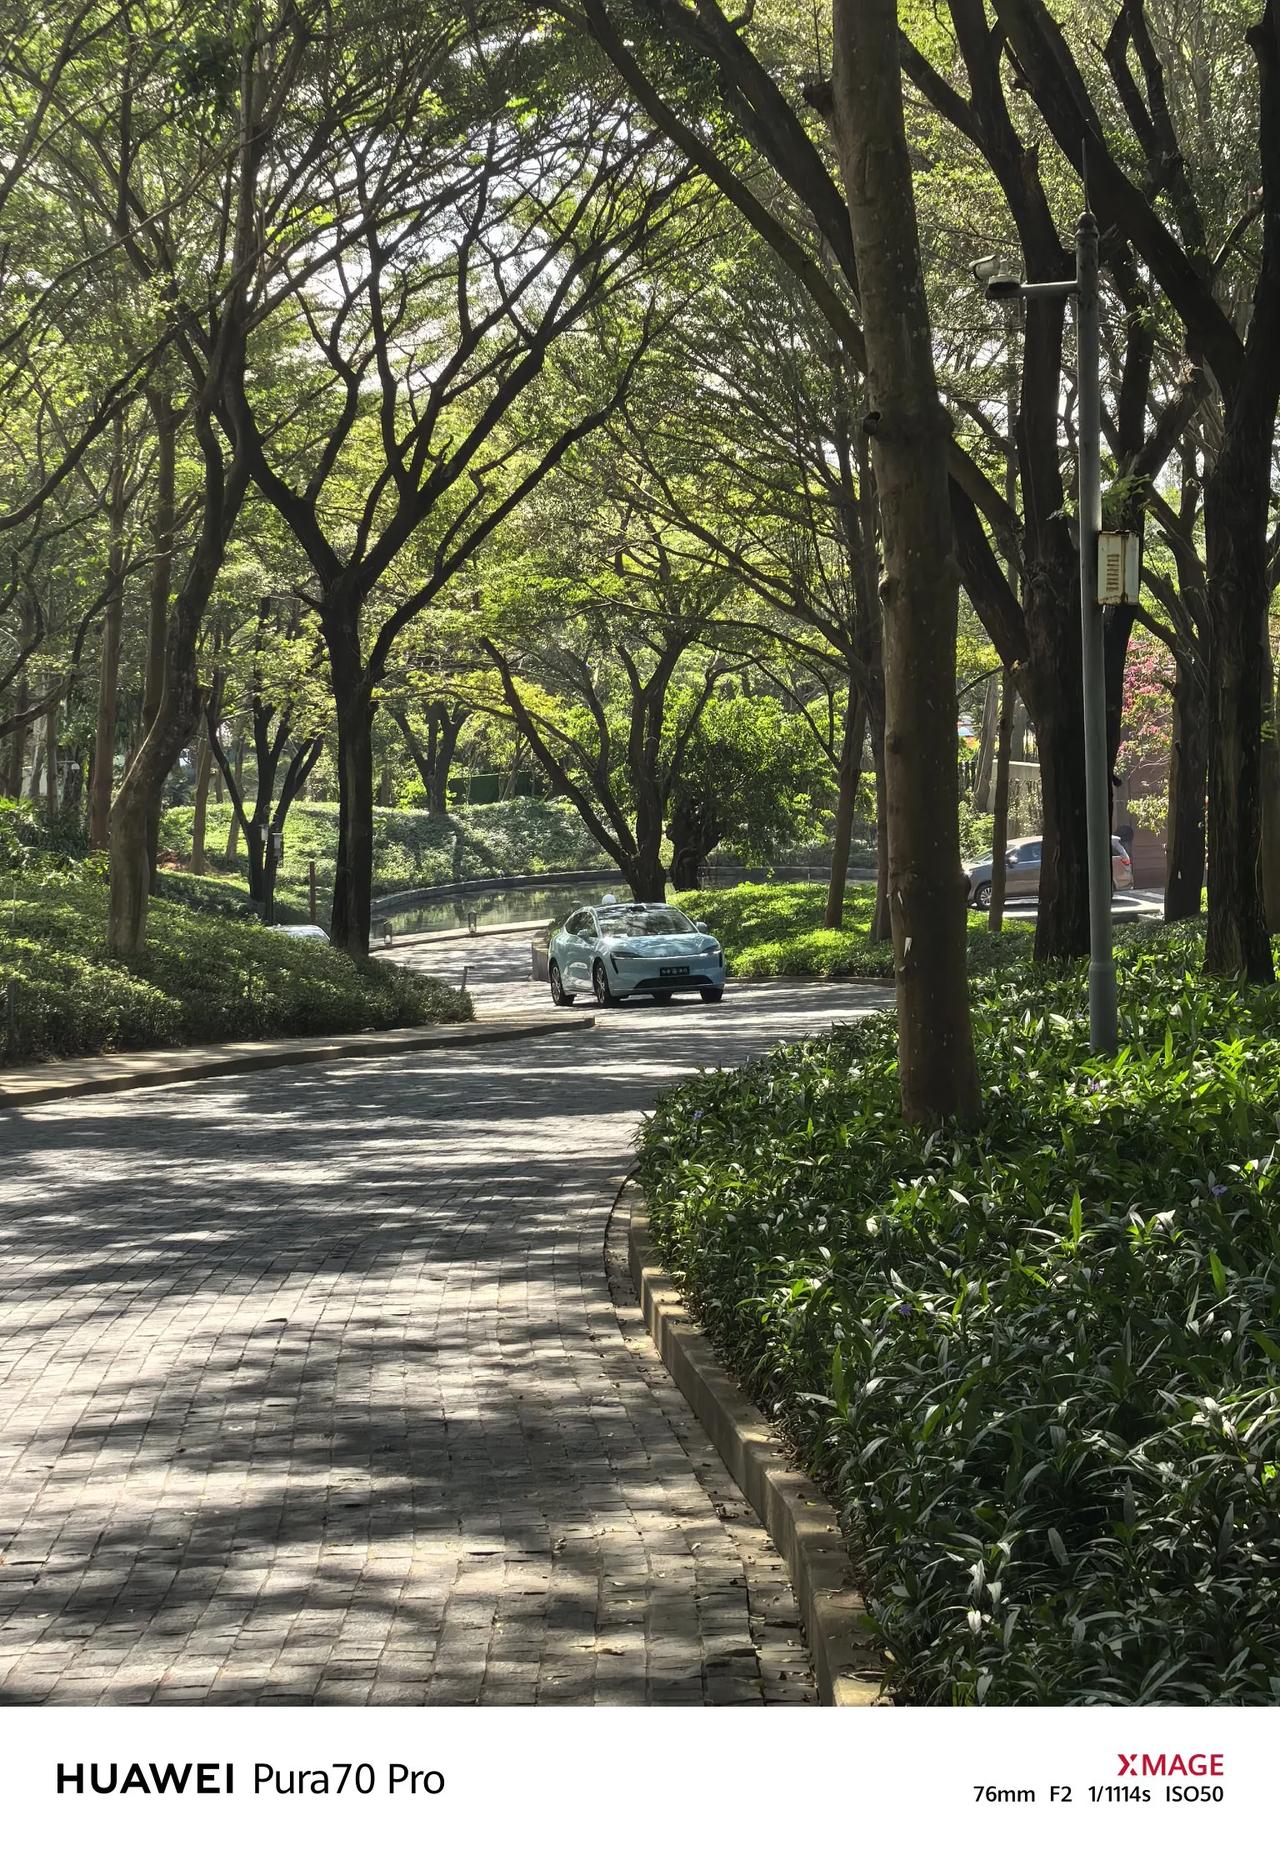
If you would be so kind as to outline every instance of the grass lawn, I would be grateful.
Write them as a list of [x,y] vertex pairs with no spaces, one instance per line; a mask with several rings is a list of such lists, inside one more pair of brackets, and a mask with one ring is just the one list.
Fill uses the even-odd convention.
[[[826,892],[824,885],[769,883],[677,893],[673,898],[683,911],[705,924],[724,946],[732,977],[755,979],[778,976],[822,978],[880,978],[893,981],[893,957],[890,943],[872,944],[867,937],[874,907],[874,886],[861,882],[846,889],[844,927],[833,931],[822,926]],[[970,963],[973,968],[1001,967],[1029,956],[1034,927],[1026,922],[1007,922],[1001,935],[988,932],[986,913],[969,911]]]
[[320,942],[294,939],[246,921],[161,900],[152,901],[147,951],[128,965],[108,960],[105,950],[107,892],[104,877],[90,861],[68,871],[34,864],[0,879],[0,989],[16,978],[18,1034],[15,1042],[0,1028],[0,1063],[11,1064],[108,1051],[358,1030],[472,1019],[472,1000],[441,983],[380,963],[359,965]]
[[[440,818],[412,809],[374,809],[374,894],[378,894],[465,879],[595,867],[603,863],[600,851],[568,804],[521,797],[507,802],[465,807]],[[284,860],[277,888],[277,913],[282,922],[298,922],[308,917],[308,861],[316,860],[319,921],[328,923],[337,847],[338,804],[295,802],[286,825]],[[161,824],[161,849],[170,878],[186,897],[213,903],[220,888],[238,903],[247,893],[247,859],[242,849],[231,862],[224,855],[232,818],[230,804],[210,804],[206,836],[212,873],[197,885],[186,869],[189,863],[192,813],[189,807],[167,810]]]
[[1089,1057],[1084,967],[1004,970],[972,984],[986,1118],[975,1131],[907,1129],[899,1121],[894,1017],[890,1014],[785,1049],[736,1071],[704,1074],[666,1093],[642,1134],[640,1171],[657,1239],[722,1353],[838,1503],[892,1694],[921,1704],[1276,1704],[1280,1690],[1280,988],[1240,991],[1201,975],[1202,937],[1194,927],[1131,927],[1119,945],[1122,1054],[1110,1060]]

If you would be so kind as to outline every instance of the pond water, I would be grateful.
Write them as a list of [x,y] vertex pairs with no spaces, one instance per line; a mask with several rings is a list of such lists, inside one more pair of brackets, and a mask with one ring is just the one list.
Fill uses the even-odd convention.
[[[532,884],[509,890],[477,890],[455,898],[438,900],[426,906],[409,901],[402,910],[396,907],[394,895],[381,900],[374,924],[374,938],[381,936],[382,919],[391,919],[396,936],[467,928],[470,913],[475,913],[477,925],[498,925],[553,918],[558,922],[578,906],[596,902],[609,891],[624,899],[630,896],[626,881],[615,870],[601,869],[575,880],[542,886]],[[826,882],[826,870],[810,867],[779,867],[773,870],[708,867],[703,870],[703,886],[734,885],[746,878]]]
[[469,914],[474,913],[478,925],[496,925],[551,918],[561,919],[575,907],[601,898],[606,891],[617,890],[617,879],[611,890],[609,872],[605,869],[577,880],[544,887],[532,885],[501,891],[475,891],[457,898],[438,900],[427,906],[412,902],[405,910],[393,910],[393,899],[384,900],[374,924],[375,938],[380,932],[382,918],[391,918],[397,935],[467,928]]

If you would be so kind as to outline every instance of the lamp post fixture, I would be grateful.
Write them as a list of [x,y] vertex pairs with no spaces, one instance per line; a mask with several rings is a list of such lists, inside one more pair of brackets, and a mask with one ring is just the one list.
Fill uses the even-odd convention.
[[[1097,1054],[1115,1054],[1118,1043],[1117,991],[1112,939],[1112,874],[1102,606],[1098,603],[1098,565],[1102,528],[1100,434],[1101,414],[1098,227],[1088,210],[1078,221],[1075,243],[1076,273],[1073,279],[1031,284],[1002,270],[998,259],[988,257],[972,267],[991,300],[1075,298],[1077,339],[1078,498],[1080,594],[1090,934],[1089,1003],[1091,1050]],[[1116,601],[1130,601],[1127,583]]]

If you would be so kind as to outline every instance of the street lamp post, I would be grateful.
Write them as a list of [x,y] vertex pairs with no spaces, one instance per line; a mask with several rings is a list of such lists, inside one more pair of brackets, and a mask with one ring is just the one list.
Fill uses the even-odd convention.
[[1078,502],[1090,936],[1089,1002],[1091,1050],[1096,1053],[1115,1054],[1118,1042],[1117,989],[1112,942],[1112,869],[1102,607],[1098,601],[1098,548],[1102,525],[1100,438],[1100,362],[1098,228],[1091,214],[1084,213],[1077,228]]
[[1002,272],[995,258],[974,265],[974,273],[993,300],[1075,297],[1077,330],[1077,380],[1079,555],[1090,938],[1089,1002],[1091,1050],[1099,1054],[1115,1054],[1118,1043],[1117,990],[1112,941],[1112,871],[1102,606],[1098,603],[1098,552],[1102,526],[1100,436],[1101,414],[1098,231],[1094,217],[1087,210],[1079,220],[1076,235],[1076,276],[1069,280],[1031,284]]

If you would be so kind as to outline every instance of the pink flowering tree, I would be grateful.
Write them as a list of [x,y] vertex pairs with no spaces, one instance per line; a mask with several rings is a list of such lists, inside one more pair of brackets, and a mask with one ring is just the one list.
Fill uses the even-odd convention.
[[1169,766],[1172,739],[1173,695],[1176,671],[1173,655],[1163,641],[1139,625],[1133,631],[1125,665],[1120,744],[1116,762],[1116,776],[1131,783],[1127,807],[1135,823],[1159,833],[1166,827],[1168,814]]

